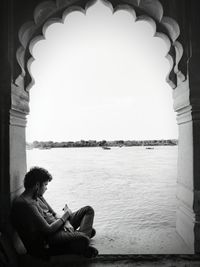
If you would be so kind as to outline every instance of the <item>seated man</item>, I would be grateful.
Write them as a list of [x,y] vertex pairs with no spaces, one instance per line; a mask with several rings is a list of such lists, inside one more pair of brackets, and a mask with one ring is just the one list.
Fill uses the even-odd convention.
[[47,170],[38,167],[34,167],[25,175],[24,182],[25,191],[18,197],[15,200],[12,207],[11,217],[14,226],[22,240],[29,254],[41,257],[47,255],[62,254],[66,253],[67,254],[71,253],[83,255],[87,257],[95,257],[98,253],[97,249],[89,245],[91,239],[95,234],[95,230],[92,228],[94,216],[94,210],[89,206],[84,207],[73,213],[66,205],[62,216],[58,216],[42,196],[47,189],[48,182],[52,180],[52,176]]

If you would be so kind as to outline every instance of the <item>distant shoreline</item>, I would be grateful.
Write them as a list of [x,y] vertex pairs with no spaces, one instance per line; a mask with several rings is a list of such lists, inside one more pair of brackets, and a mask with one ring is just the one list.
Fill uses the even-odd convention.
[[45,141],[35,141],[31,143],[26,143],[26,147],[27,149],[38,148],[44,149],[55,148],[61,148],[82,147],[121,147],[142,146],[150,146],[148,147],[155,146],[173,146],[178,145],[178,140],[176,139],[164,139],[160,140],[142,140],[138,141],[134,140],[125,140],[127,141],[122,140],[108,141],[104,140],[100,141],[92,140],[84,141],[86,140],[74,141],[66,141],[61,142]]

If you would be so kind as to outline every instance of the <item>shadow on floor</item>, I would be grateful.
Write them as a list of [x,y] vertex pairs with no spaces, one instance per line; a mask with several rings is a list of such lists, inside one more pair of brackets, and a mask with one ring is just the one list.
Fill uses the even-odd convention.
[[104,254],[100,253],[98,257],[94,259],[89,259],[75,255],[65,255],[53,256],[47,261],[35,258],[27,254],[23,254],[19,255],[14,248],[8,238],[0,233],[0,267],[94,267],[111,266],[121,267],[125,266],[138,267],[178,267],[200,267],[200,255],[184,254],[136,254],[125,254],[121,255],[117,254]]

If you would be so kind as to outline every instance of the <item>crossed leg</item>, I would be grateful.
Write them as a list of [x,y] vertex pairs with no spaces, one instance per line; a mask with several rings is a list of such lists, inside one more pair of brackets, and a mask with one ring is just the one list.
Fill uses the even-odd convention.
[[96,249],[89,246],[91,234],[93,229],[94,212],[93,208],[89,206],[86,206],[71,214],[69,220],[72,225],[73,226],[75,231],[73,232],[65,231],[63,230],[59,231],[50,237],[49,238],[49,244],[52,252],[60,251],[62,253],[73,253],[86,255],[91,256],[95,256],[99,253]]
[[94,211],[92,207],[90,206],[86,206],[73,213],[72,214],[69,219],[70,222],[76,231],[78,229],[79,232],[83,233],[88,237],[90,238],[91,236],[94,217]]

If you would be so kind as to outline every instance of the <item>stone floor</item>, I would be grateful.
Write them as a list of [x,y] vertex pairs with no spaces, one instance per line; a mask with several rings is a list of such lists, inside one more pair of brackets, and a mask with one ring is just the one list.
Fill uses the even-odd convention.
[[154,232],[137,231],[137,233],[122,238],[118,233],[106,234],[98,233],[92,243],[99,251],[99,256],[94,259],[87,259],[82,257],[78,257],[74,255],[68,255],[54,256],[48,261],[44,261],[33,258],[27,255],[22,256],[20,259],[20,263],[19,267],[93,267],[111,266],[121,267],[125,266],[136,267],[200,267],[200,256],[196,255],[193,255],[191,249],[188,248],[178,234],[174,230],[166,231],[158,231]]
[[116,232],[106,233],[97,233],[96,237],[92,240],[92,244],[99,250],[99,255],[106,254],[126,254],[124,255],[131,254],[193,254],[193,251],[188,247],[180,236],[179,236],[174,228],[167,228],[165,229],[159,229],[148,231],[150,230],[138,230],[130,234],[126,232],[120,232],[114,233]]
[[[127,238],[121,239],[118,234],[118,238],[114,233],[105,236],[101,233],[97,234],[94,240],[92,241],[93,245],[97,247],[99,251],[99,256],[94,259],[86,259],[86,258],[74,255],[63,255],[51,257],[51,259],[47,261],[34,258],[28,255],[18,255],[19,264],[17,265],[12,260],[10,265],[6,265],[6,267],[81,267],[94,267],[111,266],[121,267],[125,266],[138,267],[200,267],[200,255],[193,255],[191,250],[187,247],[183,241],[175,231],[157,231],[157,233],[151,232],[138,232],[131,235],[126,235]],[[10,251],[9,258],[14,260],[14,255]],[[5,249],[10,250],[9,246]]]
[[136,267],[200,267],[200,256],[194,255],[101,255],[94,259],[77,258],[77,257],[72,255],[68,256],[58,256],[54,257],[48,262],[32,259],[25,257],[21,260],[20,267],[98,267],[107,266],[107,267],[111,266],[121,267],[125,266]]

